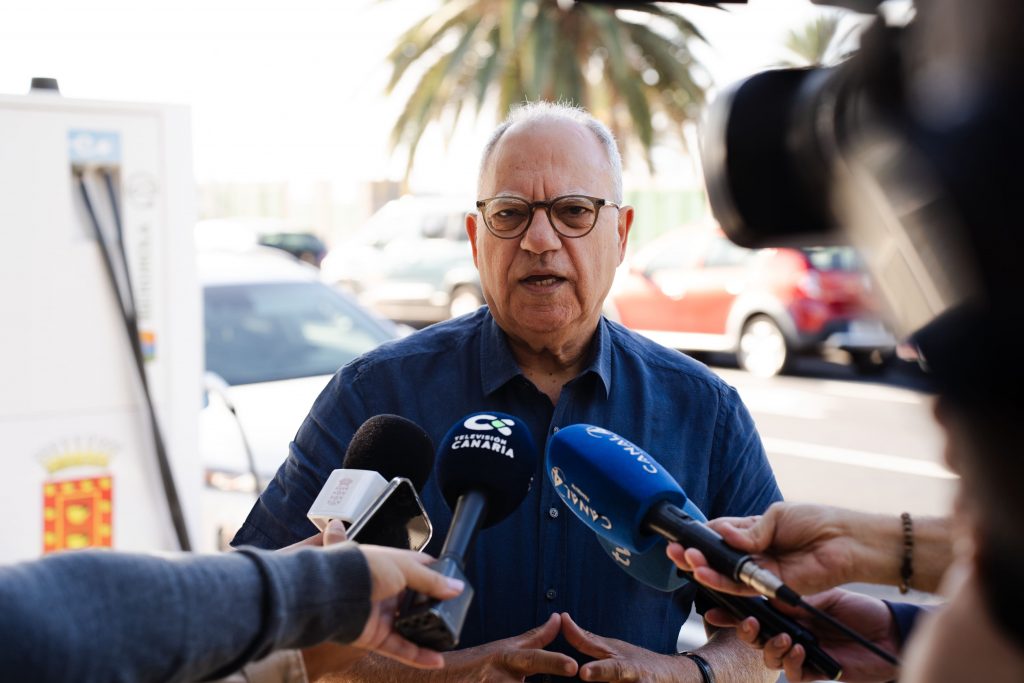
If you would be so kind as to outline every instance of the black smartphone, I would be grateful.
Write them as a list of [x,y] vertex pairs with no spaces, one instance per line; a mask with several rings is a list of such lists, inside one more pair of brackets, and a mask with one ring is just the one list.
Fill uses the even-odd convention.
[[349,527],[347,531],[348,539],[361,543],[415,550],[421,550],[430,540],[432,533],[432,526],[413,484],[406,478],[397,477],[390,481],[382,493]]

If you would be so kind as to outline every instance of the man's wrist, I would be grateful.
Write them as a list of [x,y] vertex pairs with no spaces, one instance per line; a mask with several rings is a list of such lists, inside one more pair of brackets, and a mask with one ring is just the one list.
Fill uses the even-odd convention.
[[688,651],[679,653],[681,657],[689,659],[696,667],[701,677],[701,683],[716,683],[714,672],[709,662],[702,656],[696,652]]

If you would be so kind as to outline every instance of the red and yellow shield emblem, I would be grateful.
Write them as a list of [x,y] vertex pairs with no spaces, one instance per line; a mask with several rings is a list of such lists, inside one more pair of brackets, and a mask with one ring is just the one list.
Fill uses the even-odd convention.
[[112,547],[112,479],[109,475],[75,480],[49,481],[44,484],[44,554],[60,550],[90,547]]

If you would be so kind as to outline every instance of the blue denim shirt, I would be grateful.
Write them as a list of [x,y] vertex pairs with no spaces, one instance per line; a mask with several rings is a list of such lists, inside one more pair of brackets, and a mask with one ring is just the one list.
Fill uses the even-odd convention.
[[[476,313],[430,327],[397,342],[390,342],[343,367],[324,390],[296,435],[287,459],[254,508],[232,544],[280,548],[315,532],[305,514],[331,471],[340,466],[351,435],[368,418],[378,414],[395,413],[420,424],[438,445],[449,428],[467,413],[483,410],[501,411],[525,420],[541,453],[549,435],[561,427],[581,422],[606,427],[648,451],[673,475],[707,516],[760,514],[781,496],[755,428],[736,391],[698,362],[603,319],[597,328],[590,365],[564,387],[556,406],[521,374],[504,334],[484,306]],[[679,629],[689,612],[694,593],[689,586],[670,595],[643,586],[619,569],[598,544],[593,533],[565,510],[543,470],[541,457],[530,493],[512,516],[479,534],[467,558],[467,575],[477,593],[464,626],[460,648],[517,635],[544,622],[551,613],[566,611],[586,630],[664,653],[674,652]],[[422,496],[436,532],[427,551],[437,554],[452,518],[432,475]],[[566,643],[552,646],[583,661]]]

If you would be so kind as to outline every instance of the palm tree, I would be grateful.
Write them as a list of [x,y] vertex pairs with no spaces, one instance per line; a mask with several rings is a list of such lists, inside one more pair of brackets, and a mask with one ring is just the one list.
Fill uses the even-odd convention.
[[783,65],[796,67],[807,66],[818,66],[823,65],[829,47],[837,35],[840,20],[840,16],[837,12],[821,15],[801,28],[792,30],[787,34],[784,45],[789,54],[787,58],[783,60]]
[[605,6],[551,0],[443,0],[435,11],[415,23],[400,39],[388,58],[394,68],[386,91],[390,94],[417,63],[423,71],[392,130],[392,147],[405,146],[408,151],[406,177],[412,168],[418,143],[430,123],[443,119],[453,127],[467,104],[473,105],[477,116],[488,102],[495,104],[497,117],[502,119],[513,104],[526,100],[559,100],[583,106],[607,123],[620,141],[637,141],[650,167],[655,133],[652,117],[658,112],[682,140],[682,125],[695,119],[705,99],[703,70],[688,50],[689,40],[705,40],[693,24],[680,15],[654,5],[638,5],[626,12]]

